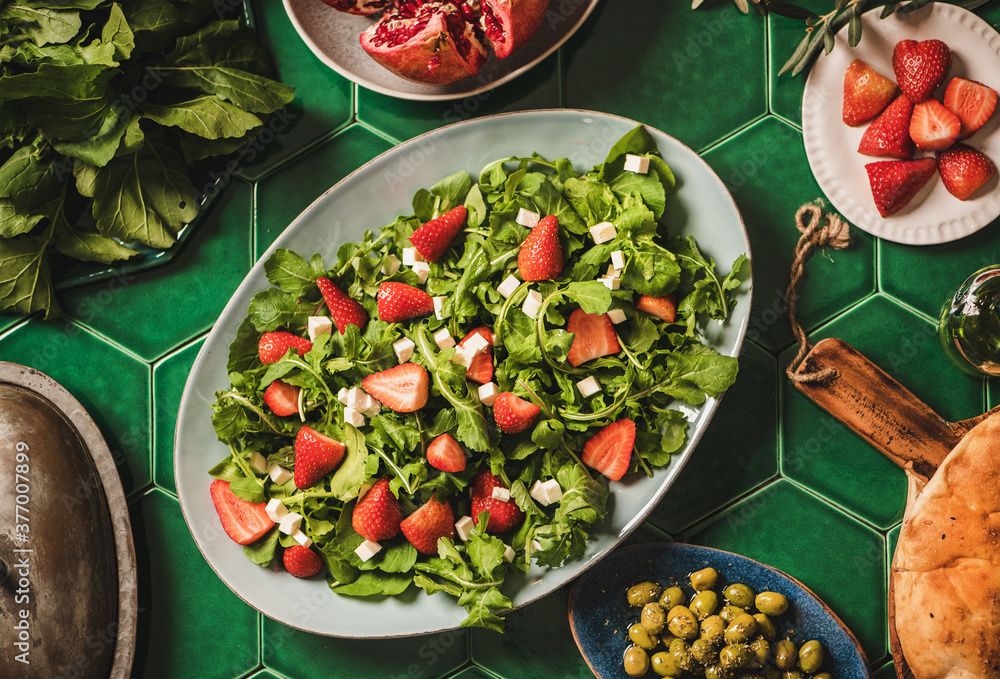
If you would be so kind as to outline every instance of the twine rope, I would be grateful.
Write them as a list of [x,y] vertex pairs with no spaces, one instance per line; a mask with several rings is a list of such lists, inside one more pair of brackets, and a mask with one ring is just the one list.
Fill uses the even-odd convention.
[[798,353],[786,370],[786,375],[791,381],[800,383],[829,381],[839,375],[835,368],[827,368],[821,371],[797,373],[796,369],[812,347],[807,335],[798,320],[796,314],[798,284],[805,272],[805,263],[811,252],[818,247],[825,246],[840,250],[846,248],[850,243],[849,224],[836,213],[824,213],[820,204],[816,201],[802,205],[797,211],[795,217],[795,226],[802,234],[796,246],[790,273],[790,280],[785,292],[783,306],[790,323],[793,334],[799,345]]

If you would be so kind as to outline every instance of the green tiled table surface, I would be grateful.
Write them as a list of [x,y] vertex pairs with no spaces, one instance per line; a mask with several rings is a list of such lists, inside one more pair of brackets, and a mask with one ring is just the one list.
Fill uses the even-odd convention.
[[[697,150],[729,187],[746,221],[753,249],[755,293],[740,375],[680,479],[631,540],[680,540],[731,550],[776,566],[804,582],[829,604],[856,633],[878,679],[895,677],[889,658],[886,619],[887,567],[901,522],[906,488],[903,473],[792,388],[783,374],[796,349],[780,303],[798,234],[792,220],[797,207],[822,195],[807,165],[800,126],[803,79],[776,75],[800,36],[801,24],[787,19],[740,14],[729,1],[717,0],[694,13],[686,0],[605,0],[566,45],[522,77],[485,94],[451,102],[419,103],[394,99],[359,88],[322,65],[297,37],[279,1],[257,0],[250,7],[256,27],[274,52],[282,79],[297,88],[297,98],[284,112],[281,132],[241,167],[220,198],[214,201],[180,256],[166,266],[69,291],[62,296],[66,316],[54,322],[0,316],[0,359],[29,365],[54,377],[78,397],[101,427],[115,456],[131,510],[141,587],[138,641],[133,672],[136,677],[280,677],[513,679],[592,676],[573,643],[566,616],[567,587],[509,615],[506,634],[466,630],[399,640],[358,641],[312,636],[265,618],[234,595],[207,565],[190,536],[179,509],[172,469],[174,419],[185,380],[205,334],[253,262],[303,208],[349,172],[396,144],[450,122],[500,112],[557,106],[619,113],[663,130]],[[914,247],[884,242],[853,228],[850,248],[814,255],[802,286],[801,319],[814,339],[836,335],[850,342],[949,420],[971,417],[1000,401],[1000,383],[962,376],[948,364],[936,341],[933,323],[940,306],[970,272],[1000,259],[1000,221],[971,236],[942,246]],[[979,12],[987,21],[1000,22],[1000,10],[994,2]],[[808,0],[811,9],[829,9],[833,0]]]

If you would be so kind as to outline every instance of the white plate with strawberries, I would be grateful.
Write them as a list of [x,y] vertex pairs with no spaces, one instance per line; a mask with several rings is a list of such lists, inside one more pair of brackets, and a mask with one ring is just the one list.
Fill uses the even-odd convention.
[[836,209],[858,228],[886,240],[915,245],[937,244],[964,238],[992,222],[1000,213],[1000,195],[995,166],[1000,159],[996,90],[1000,90],[1000,33],[973,13],[951,4],[933,3],[915,12],[879,20],[879,8],[863,15],[863,38],[856,48],[848,46],[846,29],[837,34],[833,53],[819,58],[809,74],[803,97],[803,135],[808,161],[819,185]]

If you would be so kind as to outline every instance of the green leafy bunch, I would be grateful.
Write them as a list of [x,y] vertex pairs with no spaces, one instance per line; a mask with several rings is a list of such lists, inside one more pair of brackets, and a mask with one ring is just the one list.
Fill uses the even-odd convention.
[[61,312],[54,295],[51,255],[56,252],[74,259],[107,264],[136,256],[136,245],[159,249],[173,245],[180,229],[198,214],[201,196],[191,177],[191,165],[200,158],[233,152],[264,123],[267,116],[293,99],[293,89],[276,81],[269,55],[251,30],[236,20],[220,20],[212,3],[196,0],[49,0],[0,0],[0,309],[24,313],[43,312],[47,319]]
[[[531,563],[550,568],[583,556],[590,531],[606,515],[610,483],[579,460],[584,445],[599,429],[627,417],[638,429],[629,471],[646,472],[667,465],[686,439],[687,423],[677,403],[698,405],[723,392],[736,378],[737,362],[702,343],[698,319],[726,320],[735,302],[731,295],[748,274],[748,261],[740,255],[728,274],[720,276],[692,238],[668,234],[667,205],[676,180],[647,131],[639,126],[613,145],[604,163],[580,175],[569,159],[547,160],[538,156],[506,158],[485,166],[476,181],[462,170],[415,194],[412,213],[339,248],[332,267],[318,254],[307,259],[289,250],[277,249],[264,265],[272,286],[256,294],[229,350],[230,389],[218,393],[212,423],[232,453],[210,472],[229,482],[235,494],[254,503],[275,497],[304,517],[305,529],[326,560],[332,591],[347,595],[397,595],[412,585],[453,595],[470,614],[464,624],[502,630],[502,613],[513,605],[501,588],[508,574],[527,571]],[[352,529],[351,510],[364,485],[384,476],[408,513],[434,496],[452,504],[457,516],[471,514],[468,488],[477,470],[487,468],[501,479],[527,517],[520,527],[501,537],[484,532],[482,520],[466,541],[440,539],[438,555],[423,557],[403,538],[387,541],[373,558],[363,562],[354,551],[364,539]],[[468,222],[423,284],[429,294],[446,299],[440,315],[396,324],[379,320],[375,294],[384,280],[421,285],[411,268],[384,274],[384,264],[400,256],[415,228],[460,204],[468,207]],[[338,392],[358,386],[365,376],[398,365],[392,344],[406,336],[416,345],[412,360],[427,369],[431,384],[428,405],[412,414],[381,410],[359,429],[345,423]],[[432,335],[445,327],[456,340],[484,324],[494,333],[494,380],[499,388],[541,405],[542,415],[527,432],[502,435],[450,348],[440,349]],[[325,275],[366,308],[370,322],[318,337],[303,357],[292,350],[274,364],[262,365],[257,352],[262,333],[280,329],[304,335],[309,317],[324,311],[315,280]],[[496,289],[517,267],[517,254],[529,231],[515,220],[521,208],[558,218],[566,264],[557,280],[525,283],[506,299]],[[341,466],[312,488],[298,490],[292,480],[280,486],[250,466],[255,453],[285,468],[295,467],[293,439],[302,421],[348,446]],[[575,336],[566,330],[568,315],[576,309],[597,314],[620,308],[627,319],[616,327],[623,352],[572,367],[566,357]],[[427,465],[427,444],[442,433],[452,434],[471,457],[465,471],[445,474]],[[276,417],[264,403],[263,392],[276,378],[302,389],[300,417]],[[676,320],[667,323],[635,309],[638,295],[662,296],[674,293],[679,302]],[[245,552],[257,564],[271,563],[279,547],[294,544],[276,528]],[[559,502],[543,507],[529,494],[534,482],[556,479],[564,494]],[[597,280],[615,250],[625,256],[620,289],[613,291]],[[605,220],[615,224],[616,237],[595,245],[587,229]],[[642,175],[624,169],[626,153],[648,157],[651,171]],[[521,310],[530,285],[544,300],[534,319]],[[585,399],[575,384],[590,375],[599,382],[601,392]],[[508,544],[517,556],[510,562],[503,558]]]

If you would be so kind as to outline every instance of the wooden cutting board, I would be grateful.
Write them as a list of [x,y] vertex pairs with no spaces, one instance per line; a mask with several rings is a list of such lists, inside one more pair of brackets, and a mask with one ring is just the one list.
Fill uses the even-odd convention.
[[[1000,406],[980,416],[956,422],[945,420],[898,382],[841,339],[831,338],[818,342],[796,370],[797,374],[812,373],[833,367],[837,372],[836,376],[824,382],[795,382],[795,387],[907,472],[908,490],[904,521],[910,515],[913,501],[946,457],[969,430],[992,414],[1000,411]],[[914,679],[903,655],[895,628],[894,559],[890,574],[888,598],[888,622],[892,654],[899,679]]]

